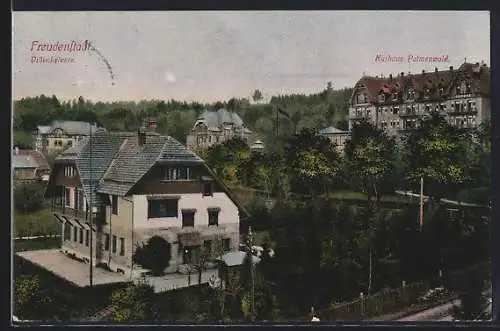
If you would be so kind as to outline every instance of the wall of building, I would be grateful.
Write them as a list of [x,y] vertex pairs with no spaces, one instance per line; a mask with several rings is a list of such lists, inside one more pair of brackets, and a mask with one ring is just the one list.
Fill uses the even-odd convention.
[[195,218],[194,223],[195,227],[208,225],[208,208],[220,208],[219,217],[219,224],[224,224],[239,223],[239,212],[237,207],[231,199],[223,192],[214,192],[212,196],[204,196],[200,193],[183,194],[179,195],[171,194],[164,194],[160,196],[171,197],[179,196],[178,205],[178,217],[148,219],[148,202],[147,195],[133,195],[134,205],[134,228],[151,228],[174,227],[182,227],[182,209],[196,209]]

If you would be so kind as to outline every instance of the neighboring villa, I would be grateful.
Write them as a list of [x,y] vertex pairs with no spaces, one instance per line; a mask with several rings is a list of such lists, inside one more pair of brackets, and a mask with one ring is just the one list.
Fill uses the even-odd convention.
[[92,126],[92,134],[106,130],[98,127],[87,122],[75,121],[55,121],[49,126],[38,126],[34,133],[34,150],[39,151],[45,154],[51,154],[62,151],[75,145],[86,136],[88,136]]
[[332,126],[326,128],[319,131],[318,130],[318,134],[328,138],[331,142],[335,144],[336,148],[341,153],[344,149],[345,143],[349,138],[350,134],[349,131],[346,131],[338,129]]
[[247,128],[238,114],[229,111],[225,109],[220,109],[218,110],[206,110],[200,115],[194,124],[190,135],[188,135],[186,144],[189,150],[195,150],[198,148],[207,148],[214,145],[231,139],[235,137],[239,137],[247,141],[252,132]]
[[13,174],[13,178],[15,182],[29,182],[41,180],[48,180],[50,173],[50,167],[44,155],[40,152],[28,150],[19,150],[16,146],[13,151],[12,166]]
[[263,152],[265,148],[265,147],[264,143],[260,140],[255,140],[251,146],[250,145],[250,150],[254,152]]
[[406,75],[402,72],[398,75],[390,75],[384,78],[378,77],[363,76],[356,84],[350,101],[349,114],[349,131],[356,122],[364,119],[385,130],[389,135],[397,135],[402,132],[416,128],[419,124],[419,120],[433,112],[437,112],[443,115],[449,123],[456,127],[465,129],[474,128],[490,118],[490,83],[491,77],[490,70],[486,64],[463,63],[457,70],[450,66],[448,70],[439,70],[435,68],[434,72],[425,72],[423,69],[421,74],[410,74]]
[[[136,246],[154,236],[161,236],[172,245],[170,265],[164,272],[174,273],[198,261],[201,248],[208,250],[214,249],[216,243],[220,244],[226,252],[238,250],[240,218],[247,213],[224,184],[219,180],[205,162],[172,137],[140,130],[136,133],[98,133],[92,136],[92,149],[87,136],[77,145],[67,150],[57,157],[48,184],[46,196],[52,200],[52,209],[56,219],[62,224],[62,251],[84,260],[89,261],[89,246],[92,241],[94,263],[105,263],[111,270],[135,275],[132,257]],[[94,214],[94,225],[90,221],[90,214]],[[89,203],[91,195],[93,201],[90,208]]]

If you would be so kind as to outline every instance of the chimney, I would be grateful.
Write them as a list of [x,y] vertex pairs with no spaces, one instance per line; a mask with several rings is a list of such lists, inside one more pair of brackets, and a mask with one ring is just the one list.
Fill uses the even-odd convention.
[[145,145],[146,143],[146,133],[144,129],[139,128],[138,131],[138,145],[141,146]]
[[435,68],[435,72],[437,75],[438,71],[438,68],[436,66]]
[[453,66],[450,66],[449,69],[451,71],[453,71]]
[[392,81],[393,76],[391,75],[393,74],[389,74],[389,81]]
[[156,120],[152,119],[151,118],[148,122],[148,128],[150,131],[154,131],[156,130],[156,126],[157,124]]
[[401,77],[404,77],[404,72],[399,73],[401,74]]
[[425,75],[425,70],[422,70],[422,75]]

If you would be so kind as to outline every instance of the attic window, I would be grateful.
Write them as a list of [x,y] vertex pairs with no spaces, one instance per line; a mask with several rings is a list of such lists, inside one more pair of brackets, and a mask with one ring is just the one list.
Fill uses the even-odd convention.
[[190,178],[190,169],[187,167],[178,167],[174,168],[165,168],[164,171],[164,180],[170,181],[181,180],[189,180]]
[[381,102],[385,102],[385,95],[382,93],[380,93],[378,97],[380,103]]
[[407,95],[407,99],[410,100],[414,100],[415,96],[415,91],[413,89],[409,89]]
[[74,166],[70,165],[66,165],[64,168],[64,175],[67,177],[74,177],[76,172]]

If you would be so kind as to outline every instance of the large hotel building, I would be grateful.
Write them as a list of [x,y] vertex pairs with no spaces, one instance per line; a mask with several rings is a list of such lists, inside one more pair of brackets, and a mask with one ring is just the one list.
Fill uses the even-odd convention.
[[358,120],[365,119],[382,128],[392,135],[396,135],[405,130],[416,128],[419,124],[419,120],[434,111],[441,113],[450,124],[462,128],[473,128],[490,118],[490,69],[484,64],[463,63],[457,70],[451,66],[448,70],[439,71],[437,67],[434,72],[423,72],[419,74],[406,74],[402,73],[385,77],[378,77],[363,76],[356,84],[350,101],[349,112],[349,131]]

